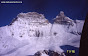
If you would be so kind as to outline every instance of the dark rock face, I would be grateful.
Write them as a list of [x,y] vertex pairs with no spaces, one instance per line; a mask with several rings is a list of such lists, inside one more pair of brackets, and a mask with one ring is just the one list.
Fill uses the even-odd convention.
[[60,54],[56,52],[52,51],[49,51],[49,56],[64,56],[62,53]]
[[50,56],[65,56],[65,54],[64,53],[60,53],[53,51],[49,50],[45,50],[41,52],[41,51],[36,52],[34,55],[35,56],[42,56],[42,53],[47,55]]
[[9,25],[9,26],[13,24],[11,23],[14,23],[16,20],[17,22],[18,17],[17,17],[12,20],[12,21]]
[[38,50],[38,52],[33,55],[35,56],[41,56],[41,54]]

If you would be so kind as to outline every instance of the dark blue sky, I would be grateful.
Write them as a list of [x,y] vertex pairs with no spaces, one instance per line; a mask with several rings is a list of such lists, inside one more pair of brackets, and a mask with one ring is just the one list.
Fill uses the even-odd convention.
[[12,20],[12,19],[16,17],[18,13],[22,12],[26,12],[24,13],[29,12],[36,12],[44,14],[47,19],[51,20],[56,17],[56,14],[57,16],[60,11],[64,11],[67,16],[73,19],[78,19],[80,20],[83,19],[81,20],[85,19],[86,14],[88,11],[88,1],[86,0],[24,0],[22,4],[0,4],[0,26],[4,26],[9,24]]

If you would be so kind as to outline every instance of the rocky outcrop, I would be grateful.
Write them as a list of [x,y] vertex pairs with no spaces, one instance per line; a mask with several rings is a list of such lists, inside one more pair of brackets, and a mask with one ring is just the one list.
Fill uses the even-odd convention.
[[60,52],[56,52],[51,50],[42,50],[44,51],[39,51],[34,54],[34,56],[42,56],[44,54],[47,56],[65,56],[65,54]]

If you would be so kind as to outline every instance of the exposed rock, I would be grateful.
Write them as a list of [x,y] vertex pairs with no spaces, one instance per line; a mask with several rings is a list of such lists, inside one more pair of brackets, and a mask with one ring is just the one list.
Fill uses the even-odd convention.
[[[18,22],[22,21],[26,22],[26,21],[33,24],[33,23],[36,24],[34,23],[45,24],[49,24],[49,21],[45,18],[43,14],[40,14],[36,12],[29,12],[27,13],[22,13],[18,14],[16,18],[13,19],[9,26],[13,24],[15,23],[13,22],[20,21]],[[26,23],[25,22],[25,24],[26,24]]]
[[64,12],[62,11],[60,11],[59,16],[58,14],[54,20],[54,23],[65,24],[71,24],[72,26],[73,19],[72,21],[69,17],[65,16]]
[[49,50],[42,50],[44,51],[39,51],[34,54],[34,56],[42,56],[42,54],[46,54],[48,56],[65,56],[65,54],[60,52],[57,52]]

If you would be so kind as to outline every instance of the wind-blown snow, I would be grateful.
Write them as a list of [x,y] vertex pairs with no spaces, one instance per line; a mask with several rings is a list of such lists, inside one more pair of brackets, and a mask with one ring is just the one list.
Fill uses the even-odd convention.
[[[60,52],[64,52],[60,47],[60,46],[65,45],[70,45],[75,47],[79,47],[81,33],[82,31],[82,29],[84,22],[83,20],[73,20],[68,17],[67,17],[64,15],[63,14],[63,12],[61,12],[62,14],[61,14],[54,19],[54,21],[55,19],[54,24],[52,24],[41,14],[39,14],[35,12],[29,12],[27,13],[22,13],[18,14],[17,18],[14,19],[11,24],[0,28],[0,56],[21,56],[34,55],[37,51],[48,50],[53,50],[57,52],[59,51]],[[49,56],[47,55],[42,53],[42,56]],[[58,18],[66,18],[62,20],[63,19],[59,20]],[[64,20],[66,21],[63,21]]]

